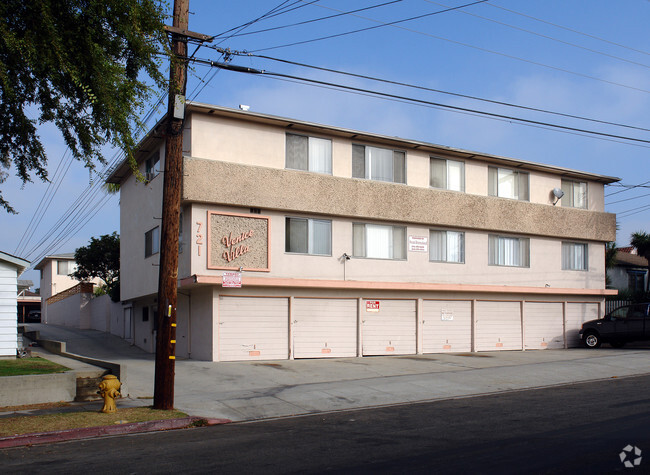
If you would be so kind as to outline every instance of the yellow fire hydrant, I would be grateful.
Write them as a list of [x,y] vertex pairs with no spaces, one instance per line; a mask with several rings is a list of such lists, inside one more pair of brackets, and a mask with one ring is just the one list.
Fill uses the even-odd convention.
[[115,413],[117,410],[115,399],[121,397],[120,391],[121,384],[115,375],[105,375],[102,382],[99,384],[100,394],[104,399],[104,405],[101,412],[106,413]]

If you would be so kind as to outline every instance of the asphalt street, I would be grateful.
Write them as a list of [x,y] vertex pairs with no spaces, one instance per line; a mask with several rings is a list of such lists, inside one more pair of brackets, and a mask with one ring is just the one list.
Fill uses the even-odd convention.
[[[89,440],[42,446],[7,449],[0,452],[0,465],[5,473],[197,473],[239,474],[244,473],[473,473],[648,473],[650,451],[650,376],[603,380],[549,388],[516,391],[486,396],[466,397],[432,402],[400,404],[392,406],[224,425],[186,430]],[[625,468],[625,461],[639,464],[634,468]]]

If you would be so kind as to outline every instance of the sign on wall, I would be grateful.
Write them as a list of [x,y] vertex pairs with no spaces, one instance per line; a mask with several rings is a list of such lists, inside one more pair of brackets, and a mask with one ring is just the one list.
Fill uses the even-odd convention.
[[371,312],[378,313],[380,310],[380,301],[372,301],[368,300],[367,302],[366,300],[366,312]]
[[222,287],[233,288],[242,288],[242,276],[241,272],[225,271],[222,277]]
[[428,237],[424,236],[418,236],[408,235],[408,242],[409,252],[428,252]]
[[207,269],[262,271],[270,271],[269,247],[270,229],[269,217],[257,215],[246,215],[208,211],[207,240],[208,247],[207,260]]

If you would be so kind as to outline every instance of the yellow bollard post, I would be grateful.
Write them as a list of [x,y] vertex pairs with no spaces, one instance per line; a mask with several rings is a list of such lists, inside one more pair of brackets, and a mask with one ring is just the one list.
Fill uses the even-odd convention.
[[121,397],[120,391],[121,384],[115,375],[107,375],[103,377],[103,381],[99,384],[100,394],[104,399],[104,405],[100,412],[107,413],[115,413],[117,410],[115,399]]

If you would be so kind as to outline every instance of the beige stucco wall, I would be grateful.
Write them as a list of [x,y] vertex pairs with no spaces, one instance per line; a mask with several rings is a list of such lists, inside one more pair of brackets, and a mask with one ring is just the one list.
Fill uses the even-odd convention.
[[615,215],[606,213],[550,206],[520,201],[365,180],[343,178],[299,171],[240,165],[224,162],[189,158],[184,160],[183,200],[228,205],[353,218],[447,226],[464,229],[491,231],[603,242],[615,240]]
[[[145,259],[145,233],[155,227],[161,225],[162,194],[163,174],[161,173],[147,184],[140,182],[132,175],[123,183],[120,189],[120,243],[121,265],[121,300],[127,300],[150,293],[157,289],[158,275],[159,253]],[[165,163],[161,158],[161,169]],[[144,163],[140,169],[144,174]]]
[[[408,252],[407,260],[393,260],[354,258],[344,263],[341,257],[344,253],[352,254],[352,223],[369,221],[341,218],[332,220],[332,256],[323,256],[289,253],[285,252],[285,217],[314,217],[303,213],[263,212],[270,218],[271,240],[271,267],[269,272],[258,272],[245,270],[245,274],[274,278],[343,280],[345,271],[346,280],[390,282],[418,282],[460,284],[525,286],[542,287],[600,289],[604,288],[604,243],[589,241],[589,271],[569,271],[561,269],[561,255],[562,239],[531,237],[530,244],[531,265],[527,268],[494,266],[488,265],[488,232],[469,230],[465,232],[465,264],[430,262],[428,252]],[[200,256],[198,244],[193,243],[191,250],[192,262],[190,274],[182,274],[181,278],[193,275],[209,275],[220,276],[223,271],[209,268],[204,244]],[[193,205],[194,221],[205,223],[209,211],[218,211],[215,207],[208,205]],[[407,225],[407,236],[429,237],[430,226],[401,224]],[[224,212],[245,212],[245,210],[230,207],[218,209]],[[435,229],[447,229],[436,225]],[[260,216],[252,213],[251,218]]]
[[[365,141],[336,137],[266,124],[262,124],[204,114],[191,114],[186,136],[191,140],[191,157],[283,169],[285,165],[286,133],[294,133],[332,139],[332,176],[351,178],[352,168],[352,143],[374,145],[406,151],[406,184],[412,187],[429,188],[429,160],[432,155],[428,152],[383,144],[375,144]],[[530,203],[551,205],[553,201],[551,194],[553,188],[561,188],[561,176],[530,171]],[[488,163],[477,160],[466,160],[451,156],[455,160],[459,160],[465,162],[465,193],[484,196],[488,195],[487,182]],[[603,185],[595,182],[588,182],[588,210],[604,211]],[[434,156],[445,156],[439,153]]]

